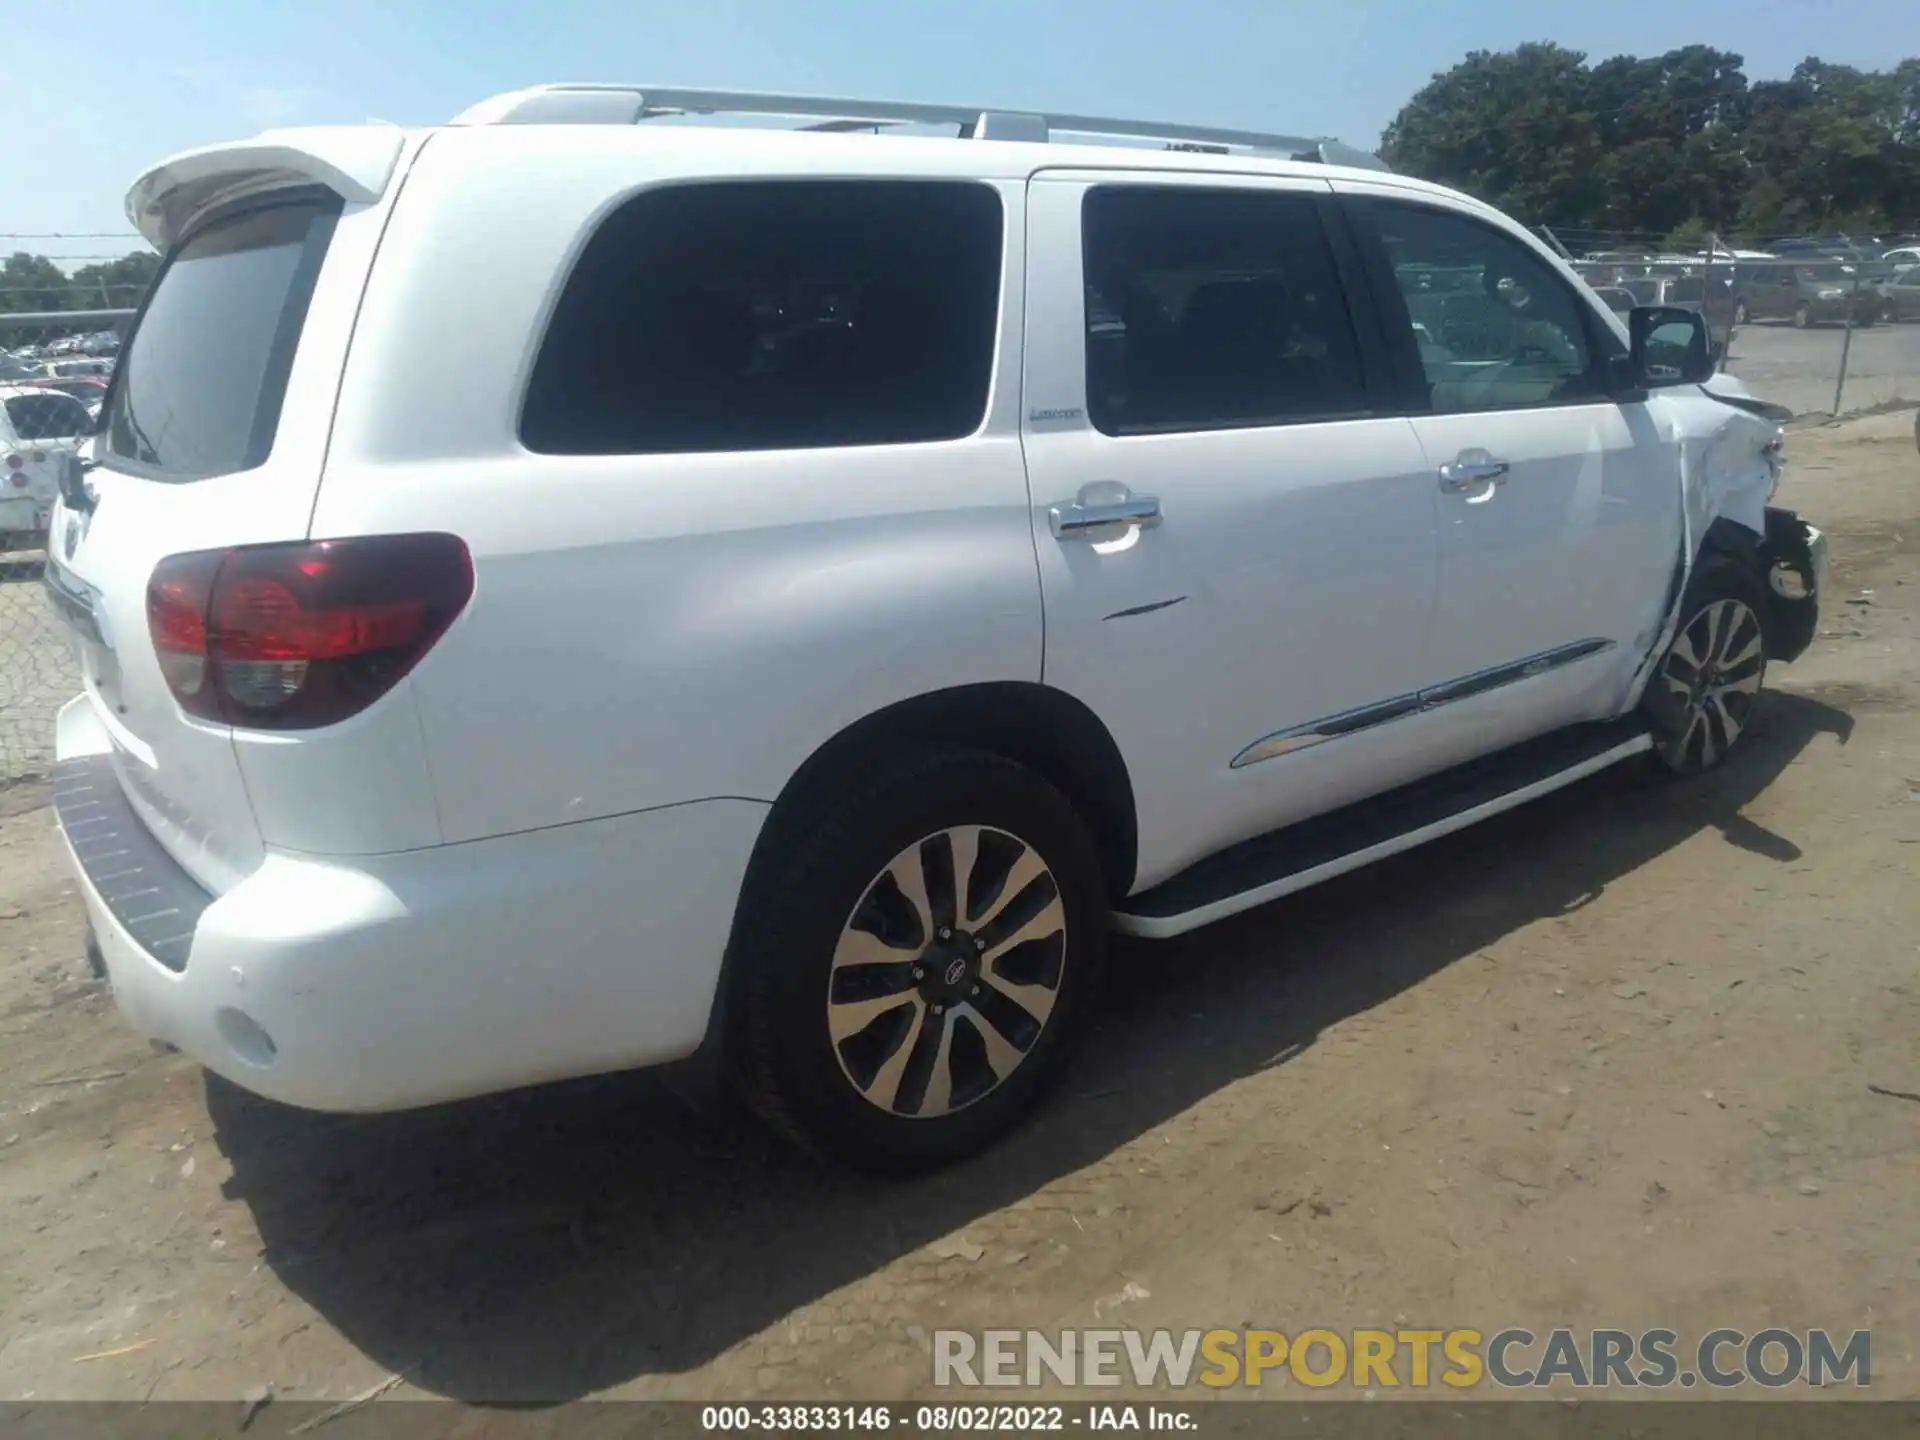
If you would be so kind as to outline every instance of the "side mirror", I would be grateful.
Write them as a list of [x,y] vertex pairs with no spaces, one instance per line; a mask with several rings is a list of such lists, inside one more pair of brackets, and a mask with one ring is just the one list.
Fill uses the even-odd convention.
[[1699,383],[1712,377],[1717,367],[1707,323],[1699,312],[1674,307],[1637,305],[1629,314],[1630,356],[1641,385],[1649,388]]

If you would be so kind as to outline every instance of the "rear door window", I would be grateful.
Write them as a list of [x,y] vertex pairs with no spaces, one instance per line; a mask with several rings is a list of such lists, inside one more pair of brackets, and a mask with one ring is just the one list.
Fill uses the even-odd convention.
[[521,420],[522,442],[546,454],[649,454],[877,445],[952,440],[974,433],[985,419],[998,325],[1004,222],[999,193],[980,182],[842,181],[726,182],[648,191],[616,210],[592,237],[561,295],[533,371]]
[[22,441],[38,441],[73,438],[87,434],[92,428],[91,419],[84,404],[69,396],[56,393],[11,396],[5,403],[9,421],[16,436]]
[[1087,385],[1090,420],[1104,434],[1121,435],[1268,425],[1355,416],[1369,411],[1359,356],[1344,294],[1315,202],[1311,196],[1244,190],[1114,186],[1089,191],[1083,210],[1084,271],[1087,283]]
[[103,457],[110,466],[161,480],[186,481],[255,468],[270,454],[293,355],[340,204],[333,197],[303,198],[276,204],[256,205],[214,219],[189,233],[167,261],[123,354],[102,419]]

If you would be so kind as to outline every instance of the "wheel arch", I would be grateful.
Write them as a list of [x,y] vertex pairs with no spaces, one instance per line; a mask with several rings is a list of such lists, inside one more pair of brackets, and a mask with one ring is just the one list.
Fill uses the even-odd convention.
[[1130,776],[1118,746],[1106,726],[1084,702],[1056,688],[1033,682],[990,682],[934,691],[891,704],[854,722],[817,747],[783,786],[756,840],[742,885],[709,1026],[710,1044],[726,1031],[740,925],[777,871],[778,857],[848,771],[911,748],[940,747],[980,750],[1027,766],[1045,777],[1063,793],[1085,821],[1103,869],[1109,900],[1117,902],[1132,889],[1138,854],[1137,812]]

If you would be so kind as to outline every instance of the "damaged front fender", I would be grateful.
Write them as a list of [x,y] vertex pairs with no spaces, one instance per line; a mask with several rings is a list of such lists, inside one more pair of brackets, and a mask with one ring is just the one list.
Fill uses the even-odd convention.
[[[1703,385],[1656,391],[1646,404],[1675,460],[1675,502],[1680,512],[1682,538],[1666,616],[1655,641],[1634,674],[1628,697],[1629,708],[1638,704],[1656,662],[1670,644],[1681,618],[1680,609],[1695,564],[1710,535],[1731,529],[1742,537],[1739,549],[1752,556],[1759,577],[1784,610],[1768,648],[1784,661],[1797,657],[1812,637],[1819,581],[1815,550],[1824,555],[1824,539],[1787,512],[1768,509],[1779,480],[1784,446],[1784,409],[1754,397],[1736,377],[1721,375]],[[1782,564],[1812,591],[1806,599],[1787,601],[1775,584],[1774,572]],[[1795,539],[1796,527],[1815,538]]]

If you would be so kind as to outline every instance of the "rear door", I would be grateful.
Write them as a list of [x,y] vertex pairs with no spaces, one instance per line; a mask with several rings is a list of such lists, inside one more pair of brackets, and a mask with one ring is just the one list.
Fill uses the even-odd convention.
[[1024,439],[1046,612],[1045,680],[1083,700],[1110,728],[1132,776],[1140,821],[1138,885],[1149,886],[1218,847],[1388,786],[1422,764],[1414,697],[1434,592],[1436,499],[1409,421],[1392,413],[1366,332],[1365,296],[1322,180],[1112,172],[1042,172],[1030,183]]
[[258,864],[263,849],[230,728],[186,715],[174,699],[147,631],[147,588],[157,562],[171,554],[301,538],[306,535],[353,309],[377,235],[378,216],[363,204],[350,211],[338,193],[317,187],[269,191],[187,221],[124,348],[91,450],[96,466],[84,477],[91,504],[59,505],[48,541],[47,585],[75,627],[86,698],[97,727],[63,723],[62,759],[78,745],[109,753],[131,803],[176,860],[210,890],[223,892]]

